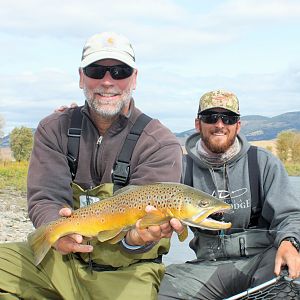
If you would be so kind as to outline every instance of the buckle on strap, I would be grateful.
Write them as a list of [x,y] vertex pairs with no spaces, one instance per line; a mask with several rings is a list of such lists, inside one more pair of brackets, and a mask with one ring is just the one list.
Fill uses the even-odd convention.
[[117,184],[124,185],[128,182],[129,179],[130,165],[129,163],[118,161],[116,161],[114,166],[113,168],[112,177],[113,183]]
[[81,128],[69,128],[68,131],[67,135],[70,137],[78,137],[78,139],[81,135],[81,130],[82,132]]

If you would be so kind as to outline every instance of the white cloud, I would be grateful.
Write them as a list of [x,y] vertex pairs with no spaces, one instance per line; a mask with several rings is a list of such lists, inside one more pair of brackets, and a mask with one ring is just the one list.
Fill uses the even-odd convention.
[[55,107],[73,102],[83,103],[82,91],[78,88],[78,67],[83,44],[88,36],[100,31],[109,30],[120,32],[130,38],[135,50],[139,69],[138,86],[135,96],[137,105],[152,116],[159,118],[174,131],[191,129],[200,95],[209,90],[222,87],[236,92],[241,100],[242,114],[257,114],[274,115],[289,110],[299,110],[299,65],[300,42],[298,38],[300,29],[300,1],[284,0],[264,0],[194,1],[158,0],[154,1],[142,0],[112,0],[105,3],[96,0],[78,1],[59,0],[47,1],[30,0],[26,1],[1,1],[0,8],[0,54],[2,58],[2,66],[0,72],[0,114],[4,115],[7,124],[6,131],[18,125],[35,126],[42,117],[52,112]]

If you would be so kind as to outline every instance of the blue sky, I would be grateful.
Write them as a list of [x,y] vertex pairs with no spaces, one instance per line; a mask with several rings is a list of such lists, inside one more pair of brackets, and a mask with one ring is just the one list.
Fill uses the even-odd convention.
[[138,83],[134,96],[137,106],[151,116],[159,119],[175,133],[193,128],[199,98],[205,92],[213,89],[222,88],[235,92],[240,100],[242,115],[258,114],[272,117],[287,111],[300,111],[300,0],[187,0],[183,1],[167,0],[112,0],[108,1],[90,0],[55,0],[49,1],[25,0],[0,1],[0,53],[1,57],[0,82],[0,113],[5,119],[4,133],[8,133],[16,126],[36,127],[40,119],[51,113],[56,107],[73,102],[84,103],[83,93],[78,86],[78,70],[82,47],[89,36],[102,31],[115,31],[128,37],[132,43],[135,51],[138,68]]

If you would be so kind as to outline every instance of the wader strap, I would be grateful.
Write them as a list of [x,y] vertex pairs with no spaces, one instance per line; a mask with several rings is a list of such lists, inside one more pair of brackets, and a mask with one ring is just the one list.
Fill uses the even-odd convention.
[[192,187],[193,187],[193,161],[191,157],[189,155],[185,154],[184,154],[182,159],[183,165],[182,163],[183,167],[184,173],[183,171],[184,176],[185,177],[181,179],[182,183],[183,183]]
[[145,127],[152,119],[148,116],[142,113],[137,119],[126,138],[122,148],[118,157],[113,167],[112,180],[114,184],[114,191],[124,186],[128,183],[130,175],[130,163],[133,151],[138,140]]
[[260,172],[258,163],[257,152],[257,147],[255,146],[250,146],[250,147],[247,154],[248,158],[248,163],[249,177],[251,196],[251,215],[250,220],[249,227],[257,226],[258,224],[258,219],[259,219],[262,208],[261,202],[260,199]]
[[78,157],[80,141],[81,131],[82,131],[81,126],[83,116],[81,112],[82,105],[78,107],[74,108],[74,110],[71,117],[71,123],[67,133],[68,137],[67,151],[68,149],[67,158],[70,170],[72,177],[72,181],[75,178],[78,164]]

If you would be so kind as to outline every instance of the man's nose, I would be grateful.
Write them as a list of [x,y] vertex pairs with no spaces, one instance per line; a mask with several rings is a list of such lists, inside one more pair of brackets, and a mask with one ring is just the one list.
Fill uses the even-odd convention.
[[215,124],[215,126],[220,128],[224,127],[224,124],[221,118],[220,116]]
[[104,76],[101,80],[101,84],[104,85],[112,85],[114,84],[114,80],[111,76],[110,72],[107,70]]

